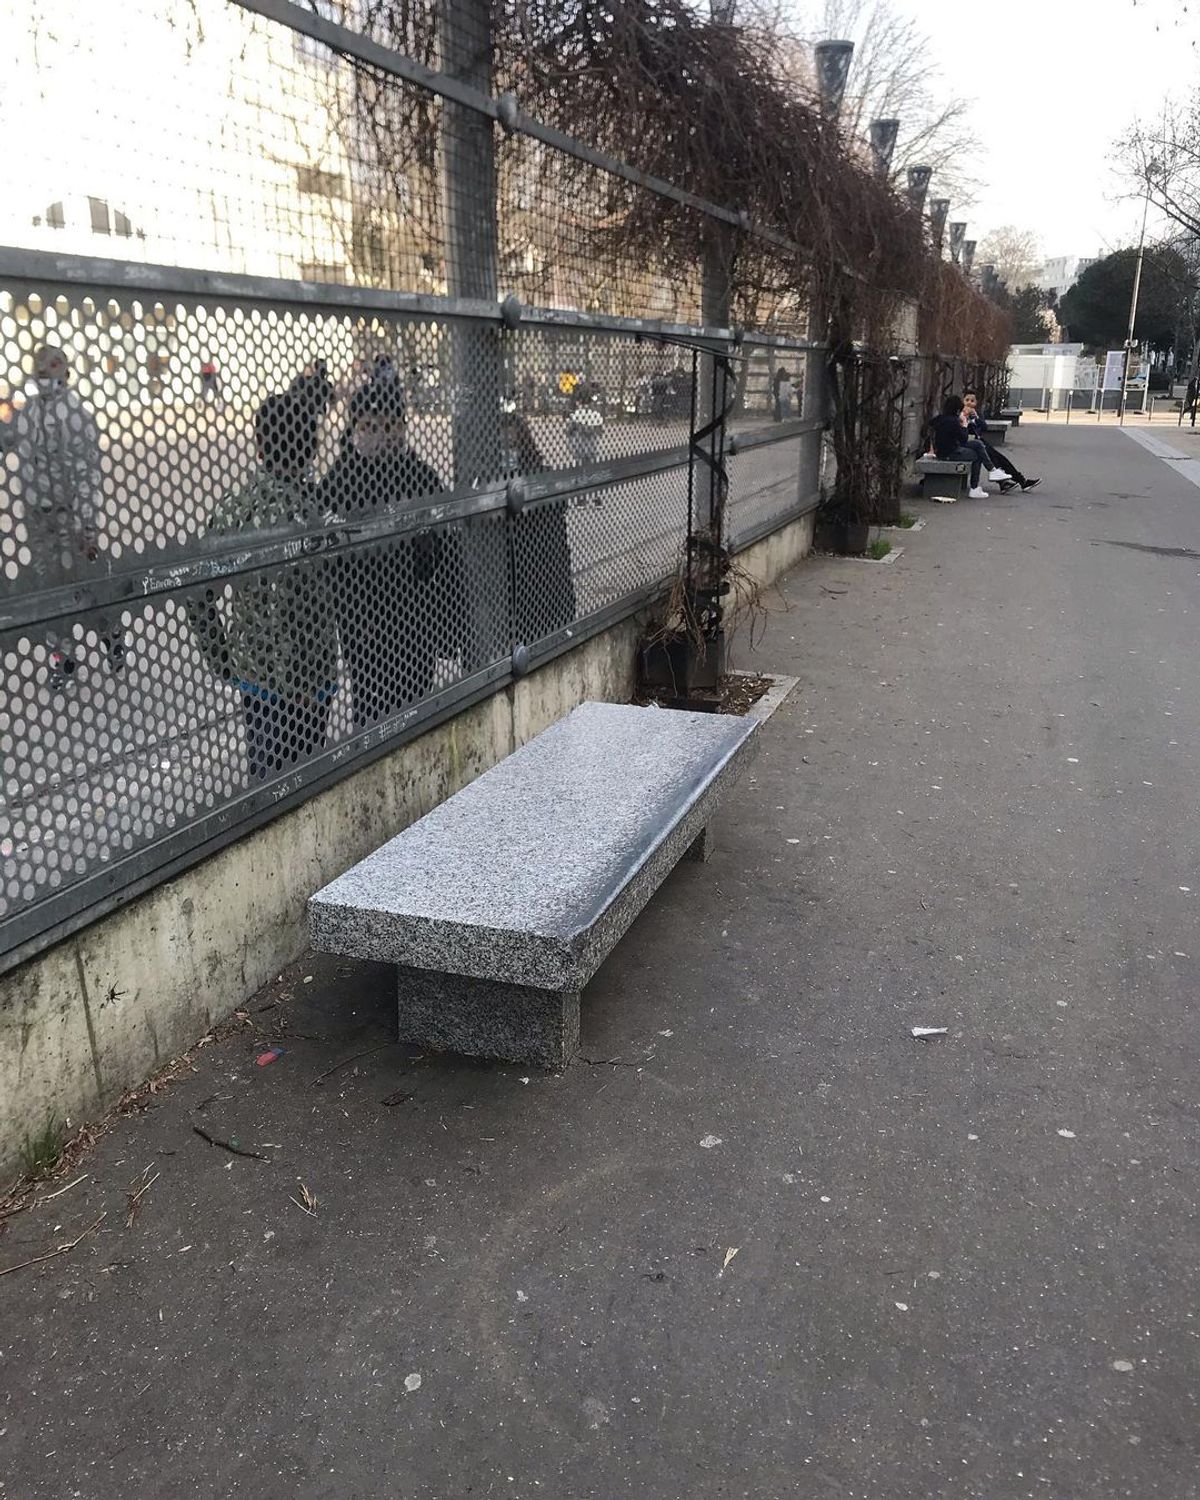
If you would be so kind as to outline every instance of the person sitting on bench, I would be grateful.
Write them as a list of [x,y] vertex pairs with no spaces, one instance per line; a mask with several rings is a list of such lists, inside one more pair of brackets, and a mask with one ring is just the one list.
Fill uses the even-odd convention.
[[930,424],[931,438],[934,453],[939,460],[971,463],[969,499],[986,499],[988,495],[981,485],[981,468],[988,462],[987,451],[982,443],[968,435],[963,422],[963,401],[961,397],[950,395],[944,399],[941,413],[933,418]]
[[1025,492],[1040,485],[1040,478],[1027,478],[1000,452],[986,441],[986,423],[979,411],[977,394],[968,390],[963,395],[963,414],[964,424],[969,435],[980,442],[986,451],[988,462],[990,466],[989,479],[999,483],[1002,494],[1018,486]]

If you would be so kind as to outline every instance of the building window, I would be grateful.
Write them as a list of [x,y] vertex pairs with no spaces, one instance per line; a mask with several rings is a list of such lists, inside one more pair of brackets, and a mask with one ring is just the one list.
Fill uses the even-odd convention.
[[115,234],[122,237],[128,238],[132,236],[132,230],[130,222],[127,216],[119,211],[114,211],[113,216]]
[[57,202],[50,205],[46,211],[45,220],[47,227],[60,229],[65,227],[65,219],[64,206],[62,202]]
[[91,221],[91,228],[93,233],[107,235],[111,233],[109,210],[107,201],[92,197],[88,198]]
[[315,167],[302,165],[296,168],[298,189],[301,193],[329,198],[337,198],[343,196],[343,180],[340,174]]

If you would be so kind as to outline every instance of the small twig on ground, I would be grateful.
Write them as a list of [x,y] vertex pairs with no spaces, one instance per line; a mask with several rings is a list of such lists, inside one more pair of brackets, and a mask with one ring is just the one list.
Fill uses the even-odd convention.
[[77,1177],[71,1182],[51,1193],[45,1195],[37,1200],[39,1204],[52,1200],[65,1193],[79,1183],[87,1179],[89,1174],[85,1173]]
[[[135,1191],[131,1189],[127,1192],[128,1208],[126,1227],[132,1227],[136,1219],[142,1197],[162,1173],[155,1171],[154,1176],[143,1182],[141,1186]],[[143,1179],[151,1168],[147,1167],[143,1173]]]
[[212,1145],[223,1149],[236,1155],[269,1162],[270,1158],[256,1151],[243,1148],[230,1142],[214,1136],[198,1125],[193,1123],[192,1127],[193,1131]]
[[388,1047],[396,1045],[394,1041],[387,1041],[376,1046],[341,1060],[312,1080],[313,1086],[319,1086],[326,1079],[343,1068],[356,1061],[374,1054]]
[[71,1251],[89,1234],[96,1229],[106,1216],[107,1211],[102,1211],[95,1220],[82,1231],[74,1240],[67,1242],[44,1254],[2,1269],[0,1269],[0,1277],[28,1267],[45,1262]]
[[606,1066],[640,1068],[653,1059],[654,1053],[638,1061],[625,1060],[618,1058],[604,1058],[594,1059],[577,1053],[577,1060],[591,1066]]
[[315,1217],[318,1200],[310,1191],[302,1180],[298,1179],[303,1201],[289,1195],[289,1199],[304,1212],[310,1216]]
[[206,1097],[194,1106],[193,1112],[199,1112],[207,1108],[211,1103],[226,1099],[232,1098],[232,1095],[224,1095],[217,1093]]

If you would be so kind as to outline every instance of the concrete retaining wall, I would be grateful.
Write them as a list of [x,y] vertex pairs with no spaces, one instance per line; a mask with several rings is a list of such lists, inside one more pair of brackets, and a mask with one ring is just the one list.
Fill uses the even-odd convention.
[[[640,620],[628,619],[361,770],[0,979],[0,1184],[19,1167],[21,1144],[55,1117],[68,1131],[103,1112],[114,1101],[185,1049],[305,950],[305,902],[312,892],[585,700],[627,701],[632,693]],[[813,519],[811,514],[758,542],[738,557],[745,571],[767,585],[810,550]]]

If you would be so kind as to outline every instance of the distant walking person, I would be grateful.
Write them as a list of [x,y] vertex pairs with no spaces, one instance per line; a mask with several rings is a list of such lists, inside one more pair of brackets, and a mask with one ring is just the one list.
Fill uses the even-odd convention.
[[967,390],[963,397],[963,422],[969,436],[978,440],[985,449],[990,469],[988,476],[991,481],[998,483],[1002,494],[1019,486],[1023,492],[1036,488],[1040,483],[1040,478],[1028,478],[1012,464],[1006,456],[986,441],[986,424],[979,412],[977,395]]
[[779,423],[791,419],[794,390],[789,369],[778,367],[773,378],[774,402],[774,420]]
[[571,463],[575,465],[593,465],[599,462],[600,446],[604,428],[604,418],[598,389],[592,381],[584,379],[574,385],[568,397],[568,411],[566,421],[566,437]]
[[1196,424],[1197,406],[1200,395],[1200,383],[1195,376],[1189,380],[1186,396],[1186,405],[1190,415],[1190,426],[1194,429]]
[[206,404],[219,402],[221,398],[220,381],[216,365],[209,357],[202,364],[200,369],[201,389],[201,401]]
[[[28,537],[32,573],[41,589],[79,583],[89,564],[98,563],[102,489],[101,445],[97,425],[78,393],[69,388],[70,366],[65,352],[54,344],[43,344],[34,353],[35,394],[0,429],[0,450],[16,456],[15,489]],[[78,668],[72,636],[54,630],[49,635],[51,688],[61,692]],[[109,669],[119,673],[126,664],[126,642],[104,617],[95,621]]]
[[[279,775],[316,754],[325,743],[328,716],[338,677],[336,625],[332,599],[333,564],[311,560],[237,577],[227,597],[219,584],[189,604],[189,620],[201,651],[217,676],[235,686],[241,694],[248,770],[252,782]],[[316,518],[317,491],[307,478],[317,447],[317,421],[311,406],[289,394],[276,394],[265,401],[254,419],[258,466],[243,486],[226,494],[213,509],[206,528],[211,535],[232,536],[269,528],[311,524]]]

